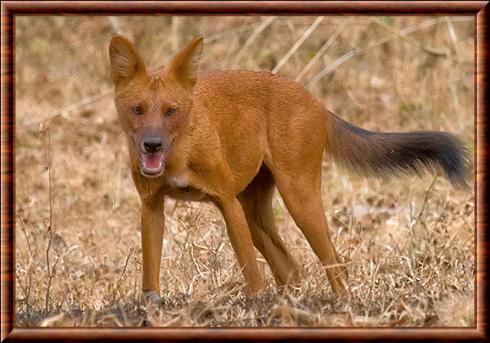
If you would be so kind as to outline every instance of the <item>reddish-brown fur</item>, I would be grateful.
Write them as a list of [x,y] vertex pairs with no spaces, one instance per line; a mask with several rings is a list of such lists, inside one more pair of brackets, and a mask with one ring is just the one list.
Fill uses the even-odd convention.
[[[459,142],[451,135],[433,132],[414,134],[387,134],[370,132],[354,127],[327,111],[322,104],[303,88],[294,82],[268,72],[226,71],[198,75],[197,70],[202,47],[202,38],[197,38],[179,52],[163,70],[149,72],[132,44],[118,35],[112,39],[109,49],[113,79],[116,89],[116,105],[122,127],[127,135],[133,180],[142,200],[141,222],[143,253],[143,290],[159,292],[159,271],[164,223],[163,203],[166,195],[178,199],[211,201],[219,208],[225,220],[229,237],[250,291],[259,293],[265,286],[256,262],[255,246],[267,260],[279,286],[298,281],[301,269],[280,238],[274,225],[272,202],[273,191],[276,186],[290,213],[324,266],[333,291],[338,294],[348,294],[346,271],[332,244],[321,198],[322,159],[324,150],[359,173],[394,174],[400,171],[417,171],[425,167],[442,169],[455,183],[464,183],[465,153]],[[145,175],[142,165],[141,143],[151,134],[162,138],[163,167],[154,175]],[[416,147],[420,139],[432,149]],[[169,107],[177,107],[177,112],[167,116]],[[139,106],[144,113],[134,114],[134,106]]]

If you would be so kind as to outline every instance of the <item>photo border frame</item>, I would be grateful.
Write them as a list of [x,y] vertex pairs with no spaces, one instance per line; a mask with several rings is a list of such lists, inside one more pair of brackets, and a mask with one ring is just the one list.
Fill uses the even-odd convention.
[[[6,1],[1,3],[1,242],[1,341],[20,341],[44,340],[49,341],[82,341],[89,340],[126,341],[155,340],[163,341],[192,340],[248,340],[261,341],[294,339],[303,340],[349,339],[360,340],[375,339],[406,340],[421,339],[448,340],[462,339],[483,340],[488,339],[487,314],[488,258],[487,210],[488,184],[488,144],[487,140],[488,120],[488,22],[488,1],[259,1],[169,1],[165,2],[151,1],[134,2],[128,1],[109,2],[97,1],[48,1],[44,2],[26,1]],[[471,15],[475,17],[475,142],[474,163],[476,269],[475,328],[392,328],[388,327],[366,328],[206,328],[27,328],[15,327],[15,135],[15,17],[30,15],[263,15],[294,15],[298,16],[339,15]]]

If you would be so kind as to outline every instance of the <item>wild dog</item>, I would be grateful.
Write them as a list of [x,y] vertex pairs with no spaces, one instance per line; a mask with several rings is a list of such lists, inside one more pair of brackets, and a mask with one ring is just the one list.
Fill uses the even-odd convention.
[[203,43],[202,37],[196,38],[176,54],[166,66],[158,70],[149,70],[133,45],[124,37],[115,35],[110,42],[109,51],[112,79],[115,86],[115,103],[120,123],[126,135],[133,181],[141,199],[141,221],[143,264],[143,292],[154,295],[159,293],[159,273],[164,227],[164,198],[169,197],[188,200],[210,201],[218,207],[226,223],[227,232],[250,292],[258,293],[266,287],[256,261],[255,247],[266,258],[278,286],[298,282],[300,267],[278,234],[275,226],[272,205],[273,192],[276,186],[288,210],[324,267],[333,291],[340,295],[348,294],[346,269],[332,243],[322,202],[321,189],[322,163],[324,151],[335,160],[361,175],[385,176],[440,171],[455,185],[466,187],[469,162],[465,148],[455,136],[444,132],[385,133],[368,131],[348,123],[326,109],[323,104],[297,83],[269,72],[235,71],[198,72]]

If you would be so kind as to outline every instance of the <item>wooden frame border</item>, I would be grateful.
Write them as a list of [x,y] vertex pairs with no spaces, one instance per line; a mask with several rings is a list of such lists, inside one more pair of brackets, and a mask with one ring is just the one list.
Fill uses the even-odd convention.
[[[349,2],[333,1],[326,2],[318,1],[303,2],[299,1],[192,1],[98,2],[82,1],[62,2],[4,1],[1,6],[1,230],[1,341],[26,341],[39,340],[56,341],[107,340],[120,341],[124,340],[137,341],[145,339],[170,341],[195,339],[204,340],[279,340],[294,339],[305,340],[342,339],[462,339],[483,340],[488,339],[487,314],[486,308],[488,275],[487,270],[488,249],[487,220],[487,182],[488,146],[486,133],[488,128],[488,35],[488,1],[353,1]],[[475,79],[476,97],[475,106],[476,140],[475,159],[476,238],[476,328],[470,328],[327,328],[236,328],[39,328],[14,328],[14,286],[15,248],[14,243],[15,215],[15,158],[14,70],[15,50],[14,41],[15,27],[14,16],[19,15],[46,15],[50,14],[77,15],[120,15],[143,14],[180,15],[331,15],[370,15],[381,14],[404,15],[472,15],[476,17],[475,34],[475,54],[476,72]]]

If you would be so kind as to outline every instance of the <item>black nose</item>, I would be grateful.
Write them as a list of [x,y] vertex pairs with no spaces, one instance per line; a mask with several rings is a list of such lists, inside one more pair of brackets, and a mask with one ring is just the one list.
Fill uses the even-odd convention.
[[156,136],[150,136],[143,141],[143,147],[145,151],[145,152],[152,153],[160,151],[162,148],[162,141],[160,137]]

